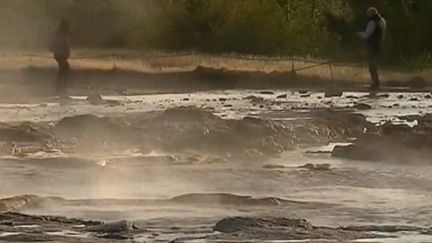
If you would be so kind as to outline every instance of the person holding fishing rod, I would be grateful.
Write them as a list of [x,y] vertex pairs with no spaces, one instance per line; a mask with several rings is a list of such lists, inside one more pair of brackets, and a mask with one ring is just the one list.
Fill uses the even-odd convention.
[[369,70],[371,78],[371,84],[370,88],[372,91],[379,89],[380,85],[380,79],[378,71],[378,65],[381,58],[383,54],[383,47],[387,26],[386,20],[382,17],[377,8],[371,6],[367,11],[368,24],[366,30],[362,32],[357,33],[362,39],[366,40],[368,55],[368,62]]

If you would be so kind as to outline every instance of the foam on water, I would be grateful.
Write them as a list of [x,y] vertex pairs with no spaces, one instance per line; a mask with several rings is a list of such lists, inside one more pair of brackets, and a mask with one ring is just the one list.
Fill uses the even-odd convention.
[[0,234],[0,238],[3,237],[13,236],[23,234],[19,232],[1,232]]
[[47,232],[45,234],[53,236],[61,236],[75,238],[88,238],[90,237],[90,233],[84,233],[68,230],[63,230],[65,231]]
[[423,243],[432,242],[432,235],[426,235],[418,233],[409,232],[403,233],[405,232],[399,232],[401,233],[397,233],[395,237],[384,238],[378,239],[361,239],[353,241],[353,242],[358,243]]

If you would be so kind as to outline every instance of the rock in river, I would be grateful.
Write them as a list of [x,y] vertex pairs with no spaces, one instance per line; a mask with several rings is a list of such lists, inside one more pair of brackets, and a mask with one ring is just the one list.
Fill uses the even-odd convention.
[[87,97],[87,101],[92,105],[100,105],[105,104],[105,102],[102,97],[102,96],[98,94],[94,94],[92,95],[91,95]]
[[243,238],[261,240],[272,240],[276,241],[282,239],[286,241],[290,240],[294,241],[295,240],[320,240],[320,242],[324,240],[331,240],[339,242],[339,240],[349,241],[354,239],[375,238],[374,234],[366,232],[351,230],[347,230],[340,228],[319,227],[314,226],[304,219],[296,219],[272,217],[259,218],[245,217],[234,217],[222,219],[214,226],[214,230],[223,234],[215,236],[217,239],[230,240],[234,242]]

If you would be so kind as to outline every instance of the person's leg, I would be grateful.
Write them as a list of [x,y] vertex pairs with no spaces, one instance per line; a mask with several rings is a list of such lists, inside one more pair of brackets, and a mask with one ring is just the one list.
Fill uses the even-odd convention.
[[58,63],[58,68],[57,89],[58,92],[64,92],[65,88],[66,88],[66,84],[69,74],[70,70],[70,66],[67,59],[63,57],[57,57],[56,59]]
[[58,65],[57,76],[56,88],[57,92],[60,92],[61,88],[62,72],[62,58],[60,56],[56,55],[54,55],[54,58]]
[[380,86],[380,79],[378,70],[379,54],[379,50],[375,50],[375,48],[371,48],[369,51],[368,58],[368,67],[370,75],[371,80],[371,84],[370,88],[373,90],[378,89]]
[[68,79],[70,71],[70,66],[68,60],[64,58],[64,59],[61,60],[61,66],[60,64],[61,68],[60,66],[61,77],[62,81],[66,82]]
[[369,71],[371,79],[371,89],[378,89],[380,86],[380,80],[378,70],[378,66],[376,61],[371,61],[370,59],[369,64]]

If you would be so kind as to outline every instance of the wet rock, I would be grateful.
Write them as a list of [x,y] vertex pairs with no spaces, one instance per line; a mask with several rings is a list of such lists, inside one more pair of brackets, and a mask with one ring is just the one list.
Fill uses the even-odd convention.
[[385,98],[386,99],[390,97],[390,95],[385,93],[386,94],[380,94],[375,97],[379,98]]
[[[412,128],[409,126],[405,124],[392,124],[391,122],[387,122],[381,126],[381,130],[383,135],[387,135],[400,134],[398,135],[408,134],[412,132]],[[406,119],[409,120],[414,121],[409,118]]]
[[121,95],[125,96],[130,94],[129,90],[127,89],[118,89],[117,91],[119,95]]
[[364,103],[357,103],[359,104],[355,104],[354,107],[355,109],[362,110],[368,110],[373,108],[369,105]]
[[280,99],[286,99],[287,98],[287,94],[281,94],[283,95],[279,95],[275,98]]
[[328,98],[333,97],[341,97],[343,95],[343,91],[339,89],[329,89],[325,91],[325,93],[324,97]]
[[98,221],[92,221],[76,219],[69,218],[56,216],[50,216],[30,215],[14,212],[4,212],[0,214],[0,222],[13,222],[14,225],[38,225],[42,227],[49,226],[69,226],[82,225],[85,227],[91,227],[96,226],[103,225],[103,223]]
[[250,101],[255,103],[259,103],[264,101],[264,98],[262,97],[252,96],[248,96],[243,99],[247,100],[251,100]]
[[162,122],[185,123],[195,123],[214,122],[223,121],[219,117],[210,112],[198,108],[192,107],[177,107],[179,108],[174,108],[166,110],[163,114],[153,119],[147,120],[153,122],[157,121]]
[[280,227],[290,228],[292,230],[297,230],[301,231],[312,230],[313,226],[305,220],[299,219],[277,218],[256,218],[236,217],[231,218],[226,218],[221,220],[214,226],[214,230],[219,232],[226,233],[232,233],[242,231],[250,231],[264,229],[270,229]]
[[272,91],[261,91],[260,94],[269,95],[274,95],[274,92]]
[[307,169],[311,171],[328,171],[332,170],[332,168],[330,164],[316,164],[308,163],[308,164],[301,166],[300,166],[297,168]]
[[48,235],[29,232],[30,233],[25,233],[11,234],[4,236],[0,238],[2,242],[52,242],[66,242],[71,239],[66,237],[52,235]]
[[268,197],[270,198],[260,198],[256,199],[249,196],[242,196],[231,194],[224,193],[206,194],[201,194],[198,193],[194,194],[187,194],[172,198],[171,201],[176,203],[197,204],[203,204],[226,205],[251,206],[275,206],[279,205],[285,201],[278,198]]
[[383,160],[384,158],[379,152],[379,151],[374,150],[376,149],[371,150],[368,148],[362,146],[356,145],[349,145],[345,146],[335,146],[335,147],[332,152],[332,156],[335,157],[344,158],[354,160],[372,161]]
[[48,129],[32,123],[25,122],[19,125],[9,125],[4,123],[0,123],[0,141],[9,142],[43,142],[48,141],[53,139],[53,135],[49,133]]
[[398,116],[399,119],[408,121],[409,122],[414,122],[414,121],[422,119],[423,118],[419,115],[409,115],[405,116]]
[[100,94],[94,94],[92,95],[91,95],[87,97],[87,101],[92,105],[100,105],[105,104],[105,102]]
[[22,196],[3,199],[0,200],[0,211],[14,211],[22,208],[39,199],[38,197],[31,195],[26,195]]
[[423,77],[419,76],[415,76],[406,82],[405,85],[411,88],[422,88],[426,87],[427,83],[427,82]]
[[0,212],[7,212],[16,211],[24,209],[38,208],[59,203],[64,201],[64,199],[56,197],[41,197],[33,195],[21,195],[23,196],[19,196],[8,198],[0,199]]
[[86,230],[90,232],[105,233],[111,234],[124,233],[128,233],[138,229],[139,228],[132,223],[127,221],[120,221],[118,222],[109,223],[95,226],[93,226],[87,227]]
[[56,134],[61,136],[60,133],[68,131],[66,130],[71,130],[72,134],[65,135],[64,137],[80,137],[80,133],[82,133],[81,136],[85,136],[85,133],[90,133],[93,131],[102,129],[105,133],[108,130],[105,129],[120,129],[128,125],[126,121],[117,118],[99,117],[92,115],[77,115],[79,116],[66,117],[61,120],[55,125],[54,130]]
[[6,222],[1,222],[0,225],[5,226],[14,227],[17,225],[13,222],[5,221]]
[[106,104],[112,107],[117,106],[119,106],[123,104],[119,101],[113,100],[106,100],[105,103]]
[[106,147],[109,143],[119,146],[123,144],[126,146],[132,143],[136,145],[139,135],[130,125],[126,120],[120,118],[100,117],[92,115],[77,115],[79,116],[66,117],[59,121],[52,129],[52,131],[56,138],[67,141],[74,140],[75,148],[83,150]]
[[[152,114],[139,114],[125,118],[117,117],[99,117],[91,115],[82,115],[63,118],[49,130],[58,140],[70,142],[73,149],[84,152],[88,149],[100,148],[105,149],[124,147],[129,149],[138,148],[142,151],[161,151],[174,154],[184,151],[192,151],[209,156],[231,155],[239,159],[246,159],[277,155],[282,152],[292,150],[298,145],[313,145],[326,144],[333,141],[342,141],[349,137],[355,137],[363,132],[364,128],[374,125],[366,121],[364,116],[352,114],[346,112],[316,111],[312,112],[308,120],[299,120],[281,121],[262,119],[223,119],[210,111],[192,107],[180,107]],[[229,103],[224,107],[230,107]]]
[[[94,221],[90,221],[53,216],[28,215],[14,212],[0,212],[0,232],[13,232],[14,234],[7,235],[0,238],[1,241],[24,242],[98,242],[97,239],[88,234],[87,233],[86,228],[104,224],[102,222]],[[36,227],[17,227],[20,226],[27,226],[30,225]],[[71,234],[62,234],[62,232],[71,232]],[[86,239],[81,237],[86,234]],[[83,226],[78,228],[77,225]],[[60,233],[58,234],[50,234],[52,233]]]
[[359,226],[352,226],[340,227],[341,229],[346,230],[352,231],[369,232],[378,232],[386,233],[407,232],[421,232],[429,229],[427,229],[420,227],[413,226],[397,225],[363,225]]
[[304,219],[296,219],[269,217],[262,218],[235,217],[222,219],[214,226],[214,230],[222,234],[216,236],[217,239],[229,240],[235,242],[243,238],[262,240],[276,240],[280,239],[293,240],[340,240],[347,241],[355,239],[370,238],[374,238],[377,236],[368,232],[344,230],[338,228],[318,227],[314,226]]
[[266,165],[265,165],[261,168],[266,169],[284,169],[287,167],[283,165],[272,164],[268,164]]
[[[347,146],[337,146],[333,151],[332,155],[336,157],[368,161],[384,161],[396,163],[424,163],[430,160],[430,156],[432,156],[432,124],[429,120],[428,116],[422,117],[412,117],[420,124],[412,128],[405,124],[398,125],[388,122],[358,137],[356,141],[351,145]],[[405,119],[412,119],[408,117]]]
[[115,233],[111,233],[109,234],[99,235],[96,237],[103,239],[114,240],[119,241],[132,240],[133,238],[133,236],[129,236],[121,234]]

